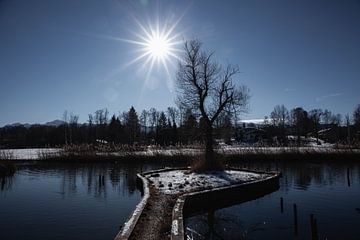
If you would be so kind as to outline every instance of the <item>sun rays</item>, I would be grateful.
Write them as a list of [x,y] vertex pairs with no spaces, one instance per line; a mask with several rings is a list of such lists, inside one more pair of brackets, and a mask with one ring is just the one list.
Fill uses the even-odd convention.
[[146,27],[137,20],[135,20],[140,31],[136,32],[132,31],[135,39],[122,39],[122,41],[133,44],[137,55],[136,57],[125,64],[126,68],[136,63],[140,63],[140,68],[145,71],[144,82],[143,86],[146,86],[153,72],[154,67],[162,68],[159,70],[165,71],[166,75],[166,82],[170,92],[172,89],[172,77],[171,72],[175,67],[177,61],[180,60],[178,56],[180,52],[179,46],[182,42],[180,39],[180,33],[175,33],[175,28],[179,21],[176,21],[173,25],[169,26],[168,24],[161,25],[158,20],[155,25],[148,24]]

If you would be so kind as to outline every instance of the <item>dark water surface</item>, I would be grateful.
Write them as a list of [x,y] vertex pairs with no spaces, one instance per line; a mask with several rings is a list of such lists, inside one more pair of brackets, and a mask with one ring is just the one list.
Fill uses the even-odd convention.
[[[13,177],[1,181],[0,188],[0,239],[101,239],[113,239],[121,226],[129,216],[142,197],[136,186],[136,173],[141,171],[140,164],[90,163],[75,164],[43,163],[27,163],[19,165],[17,171]],[[157,166],[147,166],[148,169]]]
[[[20,164],[14,176],[0,181],[0,239],[113,239],[120,228],[142,197],[136,186],[136,173],[161,167],[160,165],[152,164],[145,165],[125,163],[29,163]],[[310,214],[313,214],[317,221],[319,239],[360,239],[360,163],[307,163],[294,162],[282,163],[257,161],[238,164],[239,167],[262,170],[279,170],[284,174],[280,181],[280,189],[261,198],[226,208],[200,214],[186,219],[187,233],[195,239],[311,239],[310,222]],[[297,205],[297,232],[295,232],[293,203]],[[280,201],[283,197],[283,211],[281,211]]]
[[[280,181],[280,190],[254,200],[226,208],[206,212],[186,219],[187,234],[194,239],[312,239],[310,217],[312,213],[317,222],[318,235],[319,239],[360,239],[360,163],[270,163],[253,163],[241,164],[242,167],[257,168],[261,170],[279,170],[284,174]],[[297,217],[295,221],[294,205],[296,203]],[[281,210],[280,199],[283,198],[283,211]]]

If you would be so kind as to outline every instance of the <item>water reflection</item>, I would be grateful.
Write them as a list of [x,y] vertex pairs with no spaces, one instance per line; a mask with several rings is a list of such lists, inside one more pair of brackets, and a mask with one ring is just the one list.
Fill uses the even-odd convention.
[[320,239],[358,239],[360,232],[360,163],[352,162],[271,162],[249,162],[234,163],[235,167],[263,170],[279,170],[284,174],[280,181],[280,187],[278,191],[255,200],[211,212],[189,217],[185,222],[188,236],[199,239],[309,239],[316,237]]
[[6,191],[10,189],[12,185],[13,180],[13,176],[0,176],[0,190],[2,191]]
[[[188,226],[186,229],[188,239],[236,239],[240,240],[251,239],[254,233],[265,230],[265,222],[252,223],[251,225],[247,226],[242,221],[240,216],[233,214],[224,214],[218,211],[210,211],[204,214],[203,214],[197,219],[197,223],[196,230]],[[197,231],[198,229],[202,229],[198,232]],[[234,232],[237,232],[235,237]]]
[[[36,164],[22,163],[13,177],[0,179],[0,225],[1,239],[67,239],[71,236],[76,236],[76,239],[112,239],[142,197],[137,189],[136,173],[160,168],[162,164],[80,163],[49,163],[41,162]],[[232,165],[236,167],[262,170],[280,170],[283,174],[278,191],[252,201],[219,210],[211,210],[186,220],[186,227],[195,239],[202,239],[202,235],[209,239],[295,239],[294,213],[293,206],[297,204],[297,239],[309,239],[312,234],[310,218],[311,214],[317,220],[318,236],[322,239],[357,239],[360,234],[360,163],[342,163],[294,162],[244,161]],[[282,212],[280,202],[283,197]]]
[[[83,186],[85,186],[88,194],[93,196],[96,198],[106,198],[108,189],[109,187],[122,193],[122,195],[126,195],[134,193],[137,189],[136,180],[136,174],[140,171],[140,167],[136,165],[108,164],[83,164],[40,163],[33,165],[20,165],[18,170],[21,175],[25,174],[31,179],[47,176],[60,177],[60,188],[58,193],[63,195],[64,197],[74,195],[81,191]],[[1,177],[0,182],[1,190],[5,191],[10,191],[12,187],[13,177]],[[79,184],[82,185],[79,189]]]
[[350,186],[353,181],[360,182],[360,164],[352,162],[344,163],[333,162],[327,163],[296,162],[279,162],[245,161],[240,163],[232,164],[232,166],[239,168],[259,170],[260,171],[280,171],[284,174],[282,181],[285,188],[291,187],[292,185],[299,189],[305,191],[312,185],[331,186],[335,184],[343,183]]
[[28,162],[18,164],[18,169],[13,178],[0,178],[0,225],[1,239],[68,239],[75,235],[77,239],[113,239],[120,227],[125,221],[141,198],[140,192],[137,191],[136,174],[142,169],[148,169],[157,168],[157,165],[142,166],[138,164],[100,163],[69,163],[41,162],[33,163]]

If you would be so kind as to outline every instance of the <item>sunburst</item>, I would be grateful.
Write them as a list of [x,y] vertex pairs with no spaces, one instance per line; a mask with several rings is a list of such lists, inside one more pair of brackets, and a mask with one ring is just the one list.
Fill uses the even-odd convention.
[[169,55],[171,51],[171,43],[168,39],[163,36],[161,36],[157,33],[154,33],[156,34],[149,39],[148,38],[146,50],[150,55],[151,53],[152,58],[161,59],[167,58]]
[[160,26],[159,21],[154,25],[148,24],[148,27],[146,27],[142,24],[139,21],[135,20],[141,30],[133,35],[137,38],[136,39],[130,40],[125,40],[126,42],[137,45],[139,48],[136,49],[136,52],[138,52],[138,56],[137,56],[126,64],[126,67],[131,65],[137,62],[142,62],[142,68],[147,70],[145,81],[145,86],[148,81],[152,73],[154,66],[162,67],[166,71],[167,77],[167,81],[168,85],[173,85],[170,83],[172,77],[170,72],[172,68],[171,68],[179,59],[178,55],[181,50],[179,50],[179,45],[183,42],[180,38],[180,33],[175,33],[175,29],[178,21],[174,24],[170,26],[168,24],[164,24],[164,26]]

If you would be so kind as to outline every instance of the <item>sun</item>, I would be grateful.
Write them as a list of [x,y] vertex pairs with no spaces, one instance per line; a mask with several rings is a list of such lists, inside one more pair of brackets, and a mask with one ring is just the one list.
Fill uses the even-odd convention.
[[126,42],[137,45],[136,51],[138,54],[134,59],[128,62],[127,66],[131,65],[137,62],[143,62],[142,67],[148,69],[148,75],[150,75],[153,68],[155,64],[160,67],[163,67],[169,73],[169,67],[179,60],[178,54],[181,52],[178,48],[182,41],[183,40],[179,40],[180,34],[175,32],[176,24],[172,25],[164,24],[164,26],[160,26],[159,22],[154,25],[148,24],[147,27],[138,21],[135,22],[139,25],[140,31],[134,33],[137,39],[126,40]]
[[168,58],[170,53],[171,53],[171,42],[164,36],[160,36],[158,32],[156,35],[150,37],[146,43],[146,49],[148,54],[152,56],[151,57],[156,59],[158,60],[162,60]]
[[129,31],[135,36],[131,39],[122,39],[120,40],[133,45],[134,58],[124,64],[122,68],[126,68],[132,65],[136,65],[136,72],[143,74],[143,87],[152,85],[152,79],[157,79],[161,78],[165,80],[168,88],[172,93],[174,87],[173,81],[175,72],[174,70],[177,66],[177,62],[181,61],[180,57],[182,53],[181,46],[183,43],[183,32],[179,31],[177,25],[181,18],[171,22],[166,20],[161,21],[157,20],[155,24],[148,22],[145,24],[140,23],[138,19],[134,18],[134,22],[138,25],[138,29],[134,28]]

